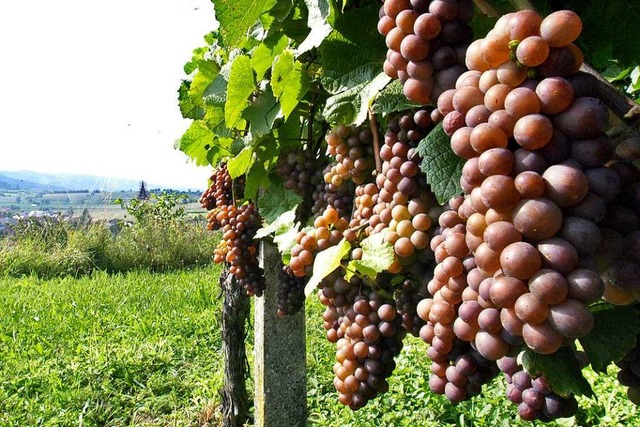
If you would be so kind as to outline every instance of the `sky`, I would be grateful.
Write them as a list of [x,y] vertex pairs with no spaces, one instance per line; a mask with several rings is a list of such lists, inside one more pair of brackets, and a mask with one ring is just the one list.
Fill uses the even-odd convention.
[[205,188],[211,168],[197,167],[181,152],[174,149],[174,144],[191,123],[182,118],[177,103],[177,91],[182,79],[187,78],[182,67],[191,57],[193,49],[205,45],[203,36],[214,28],[213,6],[210,0],[9,0],[0,2],[0,170],[26,170],[57,173],[74,173],[141,180],[173,188]]

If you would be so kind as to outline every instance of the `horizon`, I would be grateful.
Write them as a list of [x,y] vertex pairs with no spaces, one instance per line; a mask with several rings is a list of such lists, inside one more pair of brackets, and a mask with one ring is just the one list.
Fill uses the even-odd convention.
[[[86,190],[91,191],[95,190],[104,191],[137,191],[141,183],[144,182],[147,189],[175,190],[193,192],[203,192],[207,185],[207,181],[205,181],[198,186],[168,185],[160,183],[154,182],[152,180],[112,176],[95,175],[72,172],[49,172],[21,169],[10,170],[8,169],[0,169],[0,175],[8,176],[10,178],[45,185],[49,184],[48,182],[31,180],[32,179],[16,178],[9,175],[21,173],[26,174],[35,174],[45,176],[58,176],[75,177],[94,181],[92,188],[69,188],[68,191],[82,191]],[[56,187],[61,187],[65,185],[54,182],[49,185]],[[135,182],[135,186],[130,187],[127,185],[133,185]],[[51,190],[54,191],[63,191],[61,190]]]

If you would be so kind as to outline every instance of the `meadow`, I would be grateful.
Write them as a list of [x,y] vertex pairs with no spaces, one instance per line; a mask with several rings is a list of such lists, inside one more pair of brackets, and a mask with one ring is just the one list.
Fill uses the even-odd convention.
[[[43,279],[34,275],[17,278],[3,277],[0,282],[0,426],[220,426],[218,390],[222,384],[219,269],[212,265],[161,273],[145,270],[114,274],[98,271],[86,276]],[[390,391],[371,402],[363,410],[352,412],[338,403],[331,371],[335,349],[324,337],[321,316],[323,307],[312,296],[306,304],[308,409],[310,426],[460,426],[470,427],[546,425],[519,421],[515,415],[515,407],[504,398],[505,382],[499,378],[484,389],[483,395],[455,406],[428,391],[428,360],[425,356],[425,345],[416,338],[409,339],[397,361],[399,365],[390,381]],[[576,417],[546,424],[552,426],[623,426],[640,425],[640,418],[634,405],[628,401],[612,370],[608,375],[588,374],[598,398],[580,400],[582,409]],[[251,362],[252,338],[250,327],[247,342],[247,351]]]

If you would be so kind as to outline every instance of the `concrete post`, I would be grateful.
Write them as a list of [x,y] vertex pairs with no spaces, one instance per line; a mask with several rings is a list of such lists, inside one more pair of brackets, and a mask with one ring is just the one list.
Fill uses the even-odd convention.
[[280,255],[275,247],[261,241],[260,246],[261,266],[265,269],[266,289],[263,296],[255,299],[255,321],[254,325],[255,337],[255,403],[254,427],[303,427],[307,426],[306,385],[306,352],[304,310],[292,316],[277,318],[277,287],[280,262]]

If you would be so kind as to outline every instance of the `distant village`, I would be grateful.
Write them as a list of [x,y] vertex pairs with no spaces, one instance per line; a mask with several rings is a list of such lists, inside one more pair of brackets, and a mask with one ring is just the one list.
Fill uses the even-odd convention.
[[[126,211],[112,201],[119,197],[126,199],[137,198],[141,200],[148,200],[152,193],[160,194],[163,189],[147,189],[146,184],[143,180],[138,191],[127,191],[100,195],[100,191],[77,190],[64,192],[60,191],[48,191],[45,196],[52,195],[65,196],[56,198],[48,199],[42,197],[42,193],[35,194],[31,193],[28,197],[14,196],[13,203],[7,201],[3,203],[0,196],[0,237],[11,233],[12,226],[23,220],[48,221],[65,221],[75,225],[89,222],[95,219],[92,214],[99,212],[98,219],[107,223],[110,228],[117,227],[118,222],[122,221]],[[187,194],[190,203],[197,202],[200,193],[193,193],[180,192],[180,194]],[[72,195],[85,195],[86,199],[71,199]],[[16,191],[7,190],[6,196]]]

